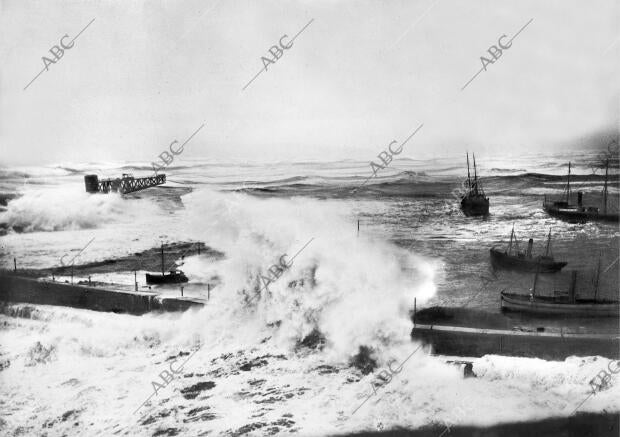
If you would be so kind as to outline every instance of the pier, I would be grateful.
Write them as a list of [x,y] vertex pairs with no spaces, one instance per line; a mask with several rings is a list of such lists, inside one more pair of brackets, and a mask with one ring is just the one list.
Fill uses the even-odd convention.
[[539,320],[526,317],[514,319],[501,315],[465,308],[430,307],[416,313],[413,320],[414,324],[411,334],[413,339],[432,346],[433,354],[440,355],[471,357],[481,357],[487,354],[536,358],[562,361],[571,356],[600,356],[615,360],[620,359],[620,333],[617,327],[607,329],[582,327],[578,318],[571,326],[541,326]]
[[135,178],[130,174],[123,174],[121,178],[111,178],[99,180],[97,175],[85,175],[84,177],[86,192],[91,193],[99,193],[120,192],[121,194],[125,194],[146,189],[155,186],[163,184],[166,182],[166,175],[162,174],[148,177]]
[[182,312],[194,308],[202,308],[206,302],[198,298],[179,297],[173,298],[165,297],[152,292],[124,291],[107,288],[72,284],[15,275],[8,272],[0,272],[0,302],[24,303],[44,305],[63,306],[97,311],[136,315],[140,315],[152,312]]

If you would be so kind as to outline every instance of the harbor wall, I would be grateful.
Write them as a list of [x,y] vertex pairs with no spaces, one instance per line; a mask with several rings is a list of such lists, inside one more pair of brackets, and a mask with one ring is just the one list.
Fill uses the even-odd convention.
[[444,330],[426,326],[415,326],[411,334],[412,338],[427,344],[432,345],[433,353],[439,355],[449,355],[473,357],[479,357],[490,354],[525,357],[534,357],[549,360],[563,360],[570,356],[601,356],[613,359],[620,359],[620,341],[617,336],[610,335],[609,338],[594,338],[590,336],[582,338],[557,336],[529,335],[517,335],[482,332],[464,332],[456,330]]
[[0,272],[0,301],[62,306],[99,311],[139,315],[154,311],[185,311],[193,307],[202,307],[203,303],[197,300],[173,298],[163,298],[154,293],[119,291],[97,287],[77,285],[26,277]]

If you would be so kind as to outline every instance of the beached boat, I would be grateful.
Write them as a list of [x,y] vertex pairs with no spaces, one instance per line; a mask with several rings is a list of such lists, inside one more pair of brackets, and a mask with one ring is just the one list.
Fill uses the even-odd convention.
[[567,262],[555,261],[551,251],[551,231],[549,231],[545,253],[536,257],[532,256],[533,239],[529,239],[527,251],[523,252],[519,250],[519,243],[512,228],[510,242],[507,250],[502,250],[495,247],[490,249],[490,254],[491,262],[494,268],[499,268],[510,269],[529,272],[536,272],[547,273],[560,271],[563,267],[567,265]]
[[164,265],[164,247],[162,243],[161,250],[161,274],[156,274],[146,273],[146,284],[166,284],[183,283],[188,282],[188,279],[182,271],[178,270],[171,270],[166,275]]
[[461,209],[466,216],[476,216],[487,215],[489,212],[489,199],[485,195],[484,191],[477,177],[477,171],[475,159],[475,155],[473,156],[474,166],[474,176],[473,181],[470,175],[470,170],[468,154],[467,155],[468,176],[467,181],[467,191],[461,198]]
[[567,221],[580,223],[592,220],[599,221],[606,221],[619,222],[619,216],[618,211],[611,211],[608,207],[608,175],[609,159],[606,163],[605,177],[602,200],[602,205],[600,208],[596,206],[583,206],[583,194],[580,190],[577,194],[577,205],[570,203],[571,190],[570,183],[570,175],[571,163],[569,162],[567,182],[565,190],[565,196],[560,200],[555,200],[549,199],[545,195],[543,203],[543,209],[550,215]]
[[413,319],[414,325],[411,334],[412,338],[432,347],[432,354],[468,357],[481,357],[488,354],[525,357],[533,357],[551,360],[563,360],[570,356],[601,356],[613,359],[620,359],[620,334],[617,328],[602,330],[587,330],[576,328],[542,326],[533,322],[511,319],[503,315],[465,308],[431,307],[415,313]]

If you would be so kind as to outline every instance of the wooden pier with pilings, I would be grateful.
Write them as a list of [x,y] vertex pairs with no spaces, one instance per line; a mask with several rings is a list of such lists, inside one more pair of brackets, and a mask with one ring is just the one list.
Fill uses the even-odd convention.
[[99,193],[120,192],[121,194],[125,194],[146,189],[155,186],[163,184],[166,182],[166,175],[162,174],[148,177],[135,178],[130,174],[123,174],[121,178],[107,179],[99,180],[97,175],[85,175],[84,177],[86,192],[91,193]]

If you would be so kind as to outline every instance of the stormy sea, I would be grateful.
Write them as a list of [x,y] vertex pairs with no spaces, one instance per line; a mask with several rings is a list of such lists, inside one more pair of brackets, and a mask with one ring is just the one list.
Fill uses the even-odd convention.
[[[0,434],[5,435],[69,435],[77,429],[88,429],[88,435],[172,436],[177,435],[336,435],[395,430],[430,430],[428,435],[448,435],[459,427],[484,427],[620,411],[620,382],[616,373],[594,397],[588,382],[611,363],[604,357],[570,357],[562,361],[489,355],[471,360],[476,378],[465,378],[462,369],[411,340],[412,310],[437,305],[465,307],[499,313],[499,291],[530,293],[535,275],[493,271],[489,262],[489,248],[507,245],[513,228],[521,250],[532,237],[536,254],[545,252],[549,233],[553,256],[569,264],[560,274],[540,276],[536,288],[543,295],[568,287],[571,270],[578,270],[578,294],[618,299],[619,229],[616,223],[568,223],[549,217],[541,208],[544,196],[563,196],[571,159],[571,197],[582,191],[585,204],[600,205],[605,176],[595,153],[576,152],[553,155],[477,156],[477,178],[491,202],[489,217],[467,218],[460,212],[457,192],[467,177],[465,155],[422,160],[399,158],[374,173],[368,161],[243,163],[186,159],[166,169],[167,184],[128,195],[86,193],[83,176],[118,177],[124,172],[139,177],[153,174],[151,163],[65,163],[42,167],[0,168],[0,268],[37,272],[58,281],[90,282],[125,290],[146,290],[145,273],[159,270],[159,249],[164,245],[165,264],[179,267],[190,278],[187,284],[151,286],[165,295],[203,298],[208,302],[201,310],[137,316],[42,305],[3,304],[0,313]],[[608,172],[609,208],[617,210],[620,184],[617,158]],[[273,282],[264,279],[284,258],[288,266]],[[608,328],[619,321],[585,320],[583,326]]]

